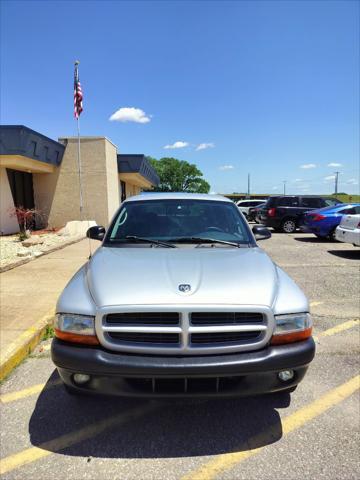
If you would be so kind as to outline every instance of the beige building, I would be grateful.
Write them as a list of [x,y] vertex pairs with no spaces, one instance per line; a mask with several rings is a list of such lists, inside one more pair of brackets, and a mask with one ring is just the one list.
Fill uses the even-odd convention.
[[[78,162],[78,137],[62,138],[55,141],[24,126],[0,126],[0,187],[1,193],[0,216],[0,234],[10,234],[19,231],[19,225],[14,212],[15,207],[33,208],[40,213],[35,218],[36,228],[60,228],[70,220],[80,220],[80,198]],[[94,220],[100,225],[107,226],[112,216],[122,201],[129,196],[137,194],[144,189],[149,190],[160,183],[158,176],[144,155],[132,155],[118,154],[116,146],[106,137],[81,137],[81,176],[83,203],[82,218]]]

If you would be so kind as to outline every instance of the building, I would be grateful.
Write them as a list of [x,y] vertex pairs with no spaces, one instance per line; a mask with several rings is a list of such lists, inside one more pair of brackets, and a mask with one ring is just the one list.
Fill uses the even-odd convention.
[[[0,231],[2,235],[19,232],[19,226],[14,211],[14,207],[35,208],[40,214],[36,216],[36,228],[56,228],[61,227],[71,220],[79,220],[80,202],[78,163],[78,137],[59,138],[57,142],[25,126],[7,125],[0,127],[0,189],[1,193],[0,204]],[[144,155],[135,155],[119,154],[115,145],[105,137],[81,137],[81,157],[83,204],[83,219],[95,220],[99,225],[107,226],[111,218],[121,202],[127,197],[137,194],[144,189],[150,189],[159,184],[159,177]]]

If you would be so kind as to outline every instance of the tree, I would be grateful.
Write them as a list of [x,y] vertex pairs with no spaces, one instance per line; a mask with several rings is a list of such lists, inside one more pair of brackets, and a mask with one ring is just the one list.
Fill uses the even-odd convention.
[[147,157],[151,164],[153,166],[160,178],[160,182],[158,186],[154,188],[154,191],[173,192],[208,193],[210,189],[209,183],[204,180],[202,172],[196,166],[185,161],[170,157],[165,157],[158,160],[151,157]]

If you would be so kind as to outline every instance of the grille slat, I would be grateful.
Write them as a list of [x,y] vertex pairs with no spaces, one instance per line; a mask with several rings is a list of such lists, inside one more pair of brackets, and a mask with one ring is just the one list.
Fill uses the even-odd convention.
[[107,324],[112,325],[116,324],[121,325],[146,325],[150,326],[173,325],[179,325],[180,321],[178,312],[137,312],[133,313],[115,313],[106,315],[105,320]]
[[193,312],[190,319],[191,325],[197,326],[226,325],[256,324],[262,324],[264,320],[262,313],[252,312]]
[[109,337],[115,340],[123,342],[136,343],[166,344],[175,344],[179,343],[179,334],[174,333],[159,333],[155,334],[153,333],[145,334],[147,333],[115,332],[108,332]]
[[242,342],[250,340],[254,340],[258,338],[261,334],[260,332],[219,332],[215,333],[199,333],[191,334],[190,339],[191,343],[196,344],[202,344],[223,343]]

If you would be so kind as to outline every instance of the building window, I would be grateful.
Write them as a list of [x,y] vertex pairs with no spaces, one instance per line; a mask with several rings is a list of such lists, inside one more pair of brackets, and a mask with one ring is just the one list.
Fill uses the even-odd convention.
[[123,181],[120,182],[121,186],[121,202],[123,202],[126,198],[126,183]]

